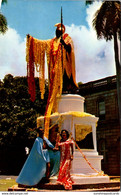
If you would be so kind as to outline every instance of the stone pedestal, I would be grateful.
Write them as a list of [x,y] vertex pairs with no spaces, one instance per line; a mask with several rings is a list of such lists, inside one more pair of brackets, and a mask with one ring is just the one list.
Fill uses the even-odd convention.
[[[61,125],[61,129],[67,129],[72,135],[74,139],[77,139],[77,137],[75,129],[76,125],[90,126],[92,130],[92,137],[94,149],[81,149],[81,150],[91,164],[94,169],[92,169],[82,156],[82,155],[79,150],[74,147],[74,159],[72,163],[71,173],[75,182],[80,181],[82,184],[85,179],[87,183],[91,183],[89,178],[91,177],[93,183],[94,182],[98,181],[99,182],[109,182],[109,177],[107,176],[95,176],[98,174],[93,170],[95,169],[100,172],[101,172],[101,161],[103,158],[103,156],[99,155],[97,151],[96,132],[96,127],[98,120],[98,118],[93,115],[84,112],[84,98],[78,95],[75,95],[69,94],[67,95],[62,95],[58,100],[58,112],[50,116],[51,122],[51,124],[54,124],[61,119],[62,124]],[[43,125],[44,125],[44,117],[38,117],[37,119],[37,123]]]
[[[71,173],[73,174],[90,175],[97,175],[97,174],[89,165],[82,156],[80,152],[77,150],[75,150],[74,155],[74,160],[73,158]],[[87,150],[83,149],[82,151],[83,153],[91,164],[93,168],[100,172],[101,172],[101,161],[103,158],[102,156],[98,155],[98,153],[92,150],[86,149]]]
[[58,111],[59,113],[63,113],[71,111],[75,111],[84,112],[84,97],[77,95],[73,95],[69,94],[67,95],[62,95],[61,98],[58,99]]

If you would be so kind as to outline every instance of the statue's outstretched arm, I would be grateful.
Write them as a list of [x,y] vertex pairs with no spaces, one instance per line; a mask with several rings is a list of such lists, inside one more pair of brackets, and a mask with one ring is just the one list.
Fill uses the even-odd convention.
[[[34,95],[35,93],[35,87],[31,85],[34,79],[34,71],[35,71],[33,67],[35,66],[36,67],[36,71],[39,72],[39,81],[41,96],[42,100],[44,98],[45,88],[45,72],[44,74],[45,66],[45,58],[46,44],[47,46],[46,40],[41,40],[34,38],[29,34],[27,34],[26,47],[26,52],[27,70],[27,75],[29,79],[29,92],[31,96],[32,97],[33,93]],[[30,99],[32,99],[33,102],[35,100],[35,95],[34,96],[34,97]]]

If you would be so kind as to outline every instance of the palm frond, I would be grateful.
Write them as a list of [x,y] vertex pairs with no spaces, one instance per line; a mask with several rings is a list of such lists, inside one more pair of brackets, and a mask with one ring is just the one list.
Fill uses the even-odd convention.
[[2,0],[2,4],[7,3],[7,0]]
[[7,30],[8,29],[7,26],[7,21],[5,17],[5,16],[0,13],[0,33],[4,34]]
[[100,8],[95,14],[93,21],[92,21],[94,29],[96,30],[97,34],[97,38],[100,39],[104,37],[107,40],[111,40],[114,34],[114,32],[117,32],[119,35],[120,37],[120,12],[121,14],[120,7],[120,2],[118,1],[104,1],[101,6]]
[[95,1],[93,0],[91,2],[91,0],[90,1],[86,1],[86,5],[89,5],[93,3]]
[[[90,5],[94,3],[96,1],[101,1],[99,0],[89,0],[91,1],[86,1],[85,3],[86,5]],[[102,0],[102,1],[103,1],[104,0]]]

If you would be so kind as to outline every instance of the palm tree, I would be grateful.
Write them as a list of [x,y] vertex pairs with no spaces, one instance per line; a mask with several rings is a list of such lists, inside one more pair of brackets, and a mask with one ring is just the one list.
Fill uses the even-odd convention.
[[118,39],[121,40],[120,29],[120,16],[121,12],[120,7],[120,1],[104,1],[101,6],[100,8],[95,14],[93,21],[93,26],[95,29],[97,34],[97,38],[100,39],[104,38],[106,41],[114,39],[114,43],[115,60],[116,70],[117,88],[118,98],[119,113],[120,119],[120,126],[121,124],[121,66],[119,58],[119,52],[118,43]]
[[1,4],[7,3],[7,0],[0,0],[0,7],[1,9]]
[[5,17],[5,16],[0,13],[0,33],[4,34],[7,30],[8,29],[7,26],[7,21]]
[[[4,15],[0,13],[0,33],[4,34],[7,30],[8,29],[7,26],[7,21]],[[7,3],[7,0],[1,0],[3,1],[0,3],[4,4],[2,3]],[[0,6],[1,8],[1,4]]]

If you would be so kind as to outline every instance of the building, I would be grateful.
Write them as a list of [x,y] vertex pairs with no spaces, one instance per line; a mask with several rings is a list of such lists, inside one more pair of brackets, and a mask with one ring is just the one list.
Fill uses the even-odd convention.
[[112,175],[120,175],[120,128],[119,119],[118,102],[117,93],[116,80],[116,76],[112,76],[106,78],[86,83],[87,84],[81,84],[79,87],[79,94],[84,97],[85,97],[85,104],[84,106],[85,112],[92,114],[99,118],[98,124],[97,127],[97,149],[100,155],[103,155],[104,159],[102,161],[102,170],[103,170],[105,174]]

